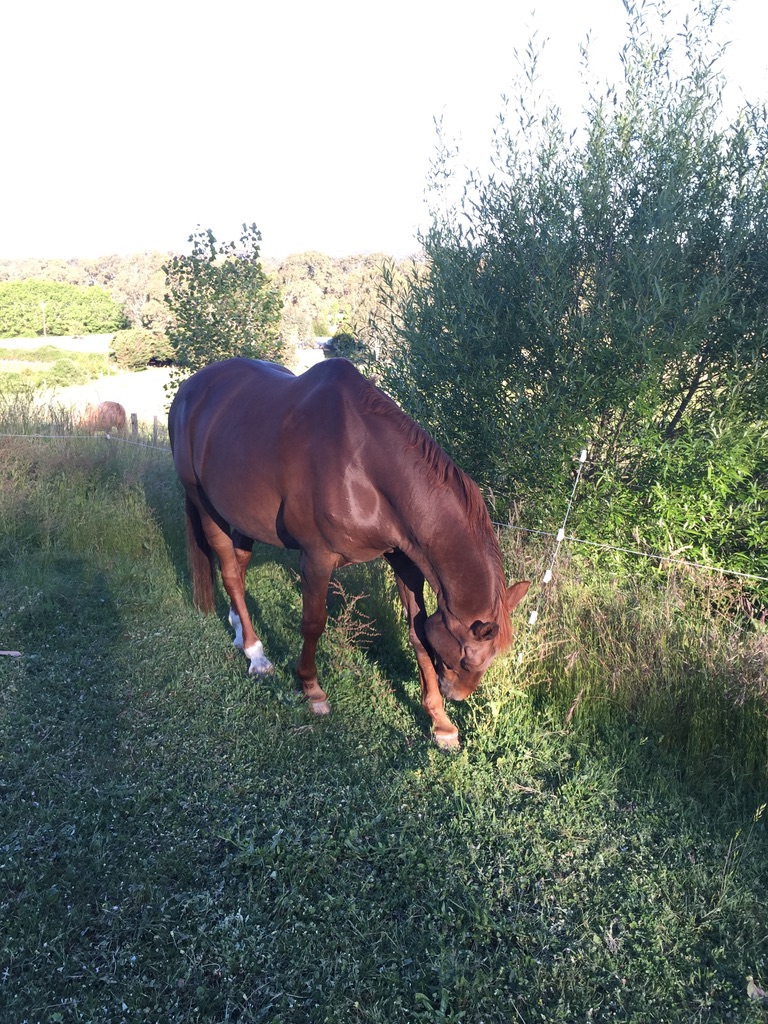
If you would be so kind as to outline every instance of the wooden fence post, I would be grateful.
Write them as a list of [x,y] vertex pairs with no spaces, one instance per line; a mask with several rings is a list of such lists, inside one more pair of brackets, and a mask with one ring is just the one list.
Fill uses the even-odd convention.
[[131,429],[131,434],[132,440],[137,441],[138,439],[138,417],[136,413],[130,413]]

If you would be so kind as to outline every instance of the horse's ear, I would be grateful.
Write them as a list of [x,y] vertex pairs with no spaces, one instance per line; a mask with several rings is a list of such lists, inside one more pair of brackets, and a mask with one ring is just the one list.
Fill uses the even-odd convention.
[[510,612],[514,609],[527,593],[530,585],[530,581],[522,581],[514,584],[507,589],[507,597],[508,609]]
[[481,641],[489,641],[495,638],[499,631],[499,625],[494,622],[482,622],[478,619],[470,628],[476,640]]

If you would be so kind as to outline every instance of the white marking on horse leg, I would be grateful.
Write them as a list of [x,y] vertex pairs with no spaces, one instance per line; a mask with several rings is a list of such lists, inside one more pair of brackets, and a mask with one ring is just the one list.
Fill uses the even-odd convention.
[[308,702],[313,713],[320,715],[325,715],[331,713],[331,707],[329,702],[327,699],[323,700],[310,700]]
[[265,656],[262,642],[259,639],[253,646],[243,651],[250,660],[249,674],[256,675],[265,675],[273,672],[273,665]]
[[230,607],[229,616],[229,622],[235,631],[234,646],[240,650],[244,650],[242,625],[241,620],[232,607]]

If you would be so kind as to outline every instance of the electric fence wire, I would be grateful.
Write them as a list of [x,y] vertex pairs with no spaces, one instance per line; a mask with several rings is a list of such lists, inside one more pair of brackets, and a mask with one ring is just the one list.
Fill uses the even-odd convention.
[[582,449],[579,458],[578,465],[572,489],[562,524],[556,535],[556,542],[549,565],[541,580],[542,588],[539,592],[536,608],[531,611],[528,622],[528,626],[533,626],[538,619],[539,613],[545,592],[544,587],[552,581],[554,567],[562,544],[565,538],[565,529],[571,511],[583,468],[587,457],[587,449]]
[[[532,529],[512,524],[492,523],[499,529],[506,529],[542,537],[555,537],[556,543],[549,567],[544,574],[541,581],[544,586],[551,581],[555,562],[564,541],[593,547],[606,551],[616,552],[666,563],[670,565],[683,566],[707,572],[758,582],[768,582],[768,576],[715,566],[700,562],[652,552],[646,552],[627,547],[565,535],[565,529],[571,510],[587,454],[583,448],[579,458],[579,463],[562,526],[556,534],[549,531]],[[542,590],[536,608],[531,614],[528,625],[534,625],[537,620],[543,594]]]
[[10,433],[0,433],[0,438],[19,439],[32,439],[78,441],[105,441],[170,453],[171,448],[167,445],[160,445],[112,435],[108,433],[98,434],[57,434],[23,433],[14,434]]

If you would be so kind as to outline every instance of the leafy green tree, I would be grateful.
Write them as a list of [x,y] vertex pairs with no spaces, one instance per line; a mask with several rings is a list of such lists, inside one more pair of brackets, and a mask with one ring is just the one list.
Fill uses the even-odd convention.
[[164,301],[166,276],[163,267],[169,255],[153,251],[124,256],[115,254],[91,259],[52,260],[36,259],[0,260],[0,281],[26,281],[31,279],[89,287],[98,286],[109,292],[113,300],[124,309],[126,318],[132,327],[143,327],[156,331],[165,329],[168,314]]
[[244,225],[239,242],[218,243],[211,231],[198,228],[189,238],[192,248],[190,255],[173,255],[165,266],[167,288],[166,301],[172,322],[167,331],[173,350],[176,367],[172,387],[177,386],[183,378],[206,364],[235,356],[281,360],[285,353],[279,330],[282,301],[278,290],[264,270],[259,259],[261,235],[255,224]]
[[[720,6],[701,7],[676,37],[650,23],[654,8],[625,1],[629,15],[628,36],[621,54],[625,80],[592,97],[583,133],[568,134],[558,110],[531,102],[537,54],[530,49],[519,104],[507,106],[498,122],[491,175],[472,174],[457,199],[451,202],[452,161],[444,143],[434,165],[432,225],[423,237],[428,274],[413,274],[399,291],[390,280],[387,314],[378,323],[385,381],[391,390],[508,509],[523,501],[530,526],[551,525],[573,455],[588,444],[590,461],[580,520],[601,536],[610,531],[625,540],[638,530],[649,545],[725,561],[731,543],[713,549],[717,527],[699,532],[701,519],[715,513],[722,532],[727,520],[700,501],[701,514],[685,515],[693,493],[704,497],[724,460],[729,466],[722,507],[739,504],[764,520],[768,494],[765,394],[768,388],[768,126],[765,109],[746,104],[728,124],[723,116],[723,88],[714,36]],[[755,572],[768,569],[764,547],[745,525],[739,548]]]
[[282,312],[281,329],[286,342],[294,346],[306,344],[315,338],[314,324],[326,301],[321,289],[312,279],[293,279],[289,287],[280,286],[284,304]]
[[338,260],[316,251],[308,251],[298,254],[293,254],[276,263],[273,268],[273,274],[282,294],[284,303],[281,326],[283,337],[295,347],[313,343],[315,337],[328,335],[339,321],[339,298],[344,290],[344,282]]
[[41,335],[60,336],[111,333],[127,325],[123,308],[101,287],[80,287],[71,284],[41,280],[0,282],[0,337],[35,337]]
[[108,289],[113,297],[123,305],[131,327],[136,328],[142,327],[156,331],[165,329],[168,316],[164,301],[165,289],[165,273],[163,269],[169,255],[155,251],[148,251],[127,256],[108,256],[86,262],[85,267],[92,276],[94,282]]
[[17,281],[35,279],[87,286],[100,283],[91,279],[90,275],[84,273],[82,261],[76,260],[22,258],[24,259],[6,259],[0,260],[0,281]]

